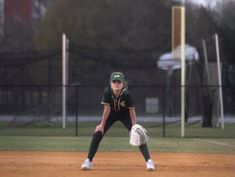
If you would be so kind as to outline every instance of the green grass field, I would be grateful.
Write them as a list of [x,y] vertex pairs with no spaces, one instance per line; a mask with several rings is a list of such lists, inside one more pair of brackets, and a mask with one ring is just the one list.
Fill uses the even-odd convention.
[[[75,137],[75,130],[74,125],[68,125],[68,128],[62,129],[59,124],[46,124],[44,123],[30,126],[26,128],[7,128],[4,124],[0,124],[0,150],[25,150],[56,151],[88,151],[92,133],[96,124],[97,123],[83,123],[79,124],[78,137]],[[191,152],[214,153],[235,153],[235,124],[226,124],[225,130],[221,130],[220,128],[203,128],[198,124],[186,128],[186,138],[180,138],[180,124],[175,124],[166,126],[166,138],[162,138],[162,127],[156,124],[143,124],[146,128],[150,137],[150,140],[148,144],[151,151],[164,152]],[[136,151],[139,149],[129,145],[128,131],[119,123],[116,123],[106,135],[103,140],[100,147],[99,151]]]
[[[18,128],[8,128],[6,123],[0,123],[0,136],[75,136],[75,128],[74,124],[68,124],[67,129],[62,129],[61,124],[43,123],[39,124],[34,124],[26,127]],[[186,138],[235,138],[235,124],[225,124],[225,130],[221,130],[221,128],[202,128],[200,124],[196,124],[188,127],[187,126],[185,130]],[[163,127],[158,124],[150,123],[143,123],[142,125],[146,128],[150,137],[157,138],[162,137],[163,133]],[[121,123],[118,122],[108,131],[106,136],[111,137],[128,137],[128,132]],[[87,122],[85,123],[83,122],[78,125],[78,137],[85,136],[91,136],[97,123],[93,122]],[[180,137],[180,124],[175,124],[167,125],[165,130],[166,134],[165,133],[166,137],[172,138],[176,138]]]
[[[54,151],[86,151],[88,150],[91,137],[50,137],[14,136],[2,136],[0,139],[0,150],[19,150]],[[150,138],[148,145],[150,150],[160,152],[190,152],[213,153],[235,153],[235,139],[213,139],[183,138]],[[105,137],[101,143],[99,151],[136,151],[139,149],[134,147],[128,144],[129,139],[128,137]]]

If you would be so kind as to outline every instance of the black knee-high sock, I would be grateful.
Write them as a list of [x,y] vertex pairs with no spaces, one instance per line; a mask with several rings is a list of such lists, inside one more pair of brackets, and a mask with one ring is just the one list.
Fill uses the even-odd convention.
[[149,158],[150,160],[150,155],[148,149],[147,144],[142,144],[144,145],[139,146],[139,148],[142,154],[143,155],[146,162],[148,161]]
[[103,135],[101,131],[99,131],[95,133],[94,132],[93,136],[90,146],[88,156],[88,158],[91,162],[93,159],[93,158],[95,155],[98,149],[100,143],[103,137]]

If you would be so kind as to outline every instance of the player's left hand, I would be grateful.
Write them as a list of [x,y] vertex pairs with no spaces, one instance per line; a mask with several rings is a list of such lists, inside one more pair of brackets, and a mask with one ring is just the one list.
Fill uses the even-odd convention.
[[101,131],[103,135],[104,130],[104,126],[101,124],[100,124],[96,126],[95,131],[96,132]]

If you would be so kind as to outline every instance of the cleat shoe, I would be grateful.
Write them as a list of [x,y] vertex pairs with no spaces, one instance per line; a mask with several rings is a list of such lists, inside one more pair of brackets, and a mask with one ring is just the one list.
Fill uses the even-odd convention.
[[155,166],[153,161],[150,159],[146,162],[146,169],[147,171],[151,171],[155,170]]
[[84,170],[91,170],[92,166],[92,162],[88,159],[87,158],[81,166],[81,169]]

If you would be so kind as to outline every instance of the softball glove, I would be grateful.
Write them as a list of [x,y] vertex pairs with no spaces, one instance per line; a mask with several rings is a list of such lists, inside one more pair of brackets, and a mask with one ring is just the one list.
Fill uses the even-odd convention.
[[140,146],[144,144],[148,141],[148,138],[146,129],[142,126],[138,124],[134,124],[136,125],[133,125],[131,130],[130,133],[130,139],[129,143],[133,146]]

